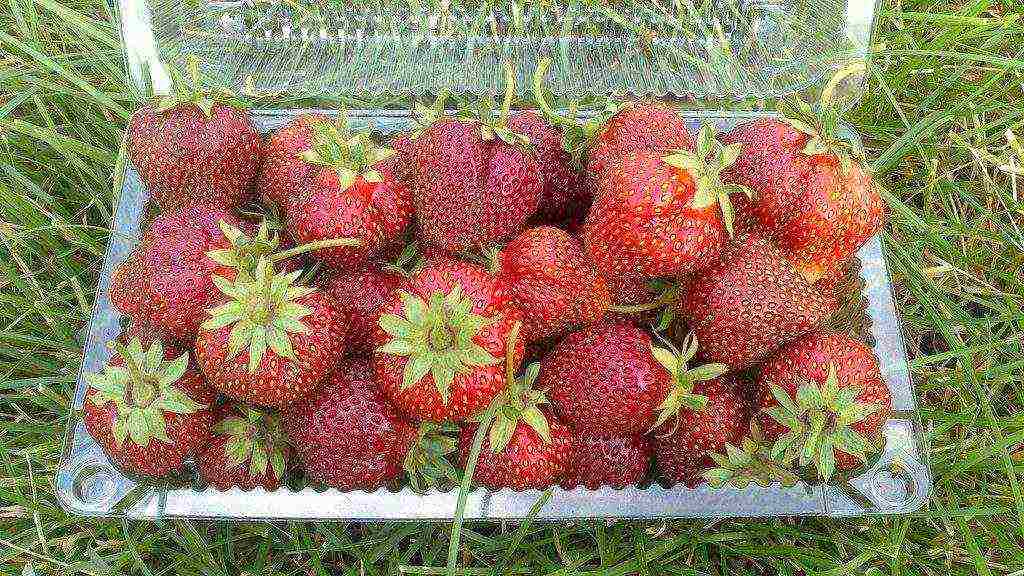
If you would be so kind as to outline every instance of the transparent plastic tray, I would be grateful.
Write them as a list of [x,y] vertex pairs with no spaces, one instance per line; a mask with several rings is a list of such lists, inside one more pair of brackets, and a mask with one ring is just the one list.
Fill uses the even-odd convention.
[[[878,236],[864,245],[846,283],[852,290],[842,327],[872,345],[893,400],[893,417],[886,422],[884,448],[878,460],[854,478],[832,484],[713,489],[705,485],[697,488],[652,486],[596,490],[554,488],[550,501],[539,512],[540,519],[603,517],[638,518],[788,516],[849,516],[908,513],[924,505],[931,488],[924,438],[916,412],[915,397],[888,274]],[[69,513],[94,516],[126,516],[134,518],[233,518],[258,519],[445,520],[453,518],[459,490],[418,494],[406,488],[396,492],[383,488],[373,492],[281,488],[271,493],[261,489],[220,491],[200,485],[179,487],[139,485],[116,470],[77,417],[72,419],[56,481],[56,494]],[[87,388],[83,375],[101,370],[111,353],[105,343],[120,334],[120,320],[109,299],[110,274],[138,242],[148,194],[129,163],[100,280],[73,407],[78,416]],[[464,516],[471,519],[508,519],[526,517],[542,492],[476,489],[469,495]],[[406,111],[381,110],[349,112],[352,127],[367,127],[384,134],[408,128],[412,120]],[[705,113],[686,115],[694,132],[702,122],[712,122],[721,132],[753,116],[745,113]],[[273,130],[302,110],[257,112],[257,121],[263,131]]]
[[548,88],[557,96],[575,98],[606,95],[667,96],[723,101],[747,97],[769,98],[823,83],[835,69],[869,56],[869,40],[875,9],[875,0],[559,0],[546,2],[519,0],[297,0],[279,1],[233,0],[119,0],[128,69],[142,91],[166,92],[169,84],[168,64],[181,68],[187,56],[197,56],[205,72],[224,85],[255,92],[307,96],[407,96],[441,92],[501,94],[504,61],[516,65],[520,87],[526,87],[537,62],[549,56],[553,61]]

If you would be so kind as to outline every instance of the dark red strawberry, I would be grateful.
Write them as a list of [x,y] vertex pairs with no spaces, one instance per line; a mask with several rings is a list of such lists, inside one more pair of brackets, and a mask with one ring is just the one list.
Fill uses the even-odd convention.
[[[376,349],[373,360],[377,383],[392,403],[403,413],[418,420],[445,421],[461,421],[487,406],[505,386],[505,370],[503,365],[510,331],[522,316],[498,281],[481,267],[451,258],[437,257],[426,261],[422,268],[403,281],[383,309],[373,342]],[[516,369],[523,358],[523,339],[516,334],[514,343]]]
[[500,278],[507,287],[513,300],[523,313],[525,335],[528,342],[562,334],[573,327],[598,321],[608,308],[610,301],[607,285],[588,260],[579,241],[559,229],[547,225],[527,229],[512,240],[499,254]]
[[161,96],[144,106],[133,116],[127,138],[128,153],[151,197],[164,209],[201,203],[225,207],[235,206],[248,199],[260,165],[262,141],[249,113],[243,109],[240,102],[223,92],[214,93],[200,89],[196,84],[198,73],[193,68],[193,84],[187,84],[179,78],[173,95]]
[[206,482],[220,490],[228,490],[235,486],[248,491],[259,485],[269,491],[275,490],[282,484],[292,451],[285,434],[280,417],[276,414],[241,405],[230,403],[216,408],[213,435],[207,446],[196,456],[196,465],[201,476]]
[[547,399],[543,393],[533,388],[539,369],[539,364],[530,364],[521,378],[516,378],[514,372],[507,373],[508,386],[485,413],[474,418],[476,424],[463,426],[459,441],[461,467],[469,473],[475,437],[481,424],[490,426],[481,440],[478,459],[472,472],[474,480],[479,484],[492,489],[510,488],[514,490],[541,489],[558,483],[566,473],[575,455],[574,439],[568,428],[546,410]]
[[734,369],[745,368],[761,361],[785,343],[813,329],[835,310],[835,302],[810,286],[776,247],[758,235],[738,239],[728,250],[721,262],[690,283],[682,293],[677,306],[677,313],[687,321],[701,343],[701,356],[707,360],[727,364]]
[[692,394],[694,382],[716,377],[726,369],[722,364],[710,364],[691,369],[686,364],[696,355],[696,341],[688,342],[683,352],[655,346],[647,333],[629,324],[600,323],[568,335],[542,363],[539,388],[546,391],[557,414],[577,432],[594,436],[629,436],[646,433],[684,408],[693,409],[700,407],[706,399]]
[[638,484],[646,477],[650,467],[652,455],[651,441],[645,436],[640,435],[621,437],[578,435],[575,438],[577,448],[575,458],[560,485],[568,490],[582,486],[592,490],[605,486],[609,486],[620,489]]
[[313,121],[311,128],[313,135],[312,147],[301,153],[301,161],[314,166],[299,183],[287,210],[285,226],[298,243],[305,244],[349,238],[358,241],[358,245],[342,244],[315,250],[312,255],[334,268],[343,269],[354,267],[377,255],[401,238],[412,217],[412,192],[405,182],[392,173],[384,161],[394,154],[394,150],[378,147],[368,133],[351,134],[341,119],[338,124]]
[[880,452],[883,443],[882,429],[891,413],[891,394],[881,376],[877,360],[869,347],[848,336],[824,332],[813,332],[789,343],[765,362],[758,376],[760,419],[766,441],[774,442],[771,452],[785,461],[805,466],[813,464],[820,479],[828,481],[834,472],[854,469],[864,464],[869,454]]
[[346,324],[344,314],[333,301],[322,292],[295,283],[302,271],[274,274],[268,259],[261,259],[252,278],[241,277],[233,283],[218,277],[214,279],[223,294],[220,304],[208,311],[209,318],[203,323],[196,342],[197,362],[212,385],[223,393],[239,401],[269,407],[284,406],[316,390],[343,356]]
[[730,194],[746,192],[741,186],[722,183],[719,173],[733,162],[740,146],[725,147],[719,146],[709,125],[701,129],[696,153],[678,149],[667,154],[653,150],[625,151],[620,157],[606,159],[601,177],[596,179],[595,200],[584,225],[582,236],[590,258],[606,278],[635,278],[676,277],[699,271],[713,264],[733,228]]
[[129,257],[115,269],[111,282],[110,299],[115,308],[136,322],[152,326],[164,341],[186,344],[192,340],[205,316],[204,310],[220,296],[211,279],[214,274],[229,276],[234,272],[209,256],[210,251],[229,250],[233,246],[220,227],[221,221],[237,230],[245,225],[237,217],[221,209],[203,205],[191,205],[177,210],[164,212],[157,216],[143,234],[141,243]]
[[89,385],[82,408],[85,427],[120,470],[135,475],[161,477],[181,470],[185,460],[206,446],[211,434],[212,417],[210,408],[216,396],[187,354],[164,347],[157,341],[144,350],[138,339],[131,339],[127,346],[115,344],[116,354],[101,373],[89,373],[85,377]]
[[838,111],[824,102],[814,108],[802,101],[794,103],[784,102],[780,109],[782,117],[778,119],[760,119],[738,126],[722,140],[742,144],[743,150],[733,169],[722,174],[724,179],[751,187],[758,195],[749,207],[739,204],[742,220],[753,221],[769,235],[777,238],[780,246],[802,274],[812,283],[841,269],[863,243],[880,229],[884,220],[884,206],[870,175],[861,160],[862,152],[837,134],[839,122]]
[[284,418],[285,428],[310,480],[343,490],[373,490],[407,472],[415,488],[423,489],[443,478],[454,478],[455,473],[444,457],[455,450],[455,440],[437,434],[437,428],[425,424],[418,430],[415,424],[402,418],[381,396],[369,366],[363,360],[352,360],[344,363],[329,376],[328,384],[319,391],[289,407]]
[[336,274],[330,277],[324,282],[323,289],[346,313],[348,324],[345,341],[346,353],[354,356],[367,357],[373,352],[372,338],[377,326],[382,308],[392,297],[405,276],[398,271],[368,261],[353,270]]
[[263,161],[256,184],[260,198],[265,204],[278,207],[284,215],[314,173],[322,169],[320,165],[307,162],[300,155],[313,148],[316,140],[316,125],[332,125],[334,120],[322,114],[303,114],[296,117],[271,135],[264,147]]
[[556,224],[577,218],[582,219],[590,207],[591,197],[584,185],[581,171],[569,152],[564,147],[562,132],[535,111],[528,110],[513,113],[508,120],[508,128],[527,137],[539,163],[543,186],[535,217],[538,222]]
[[708,398],[704,409],[681,411],[676,418],[670,418],[658,427],[652,434],[657,470],[662,477],[672,483],[683,483],[693,488],[700,480],[705,470],[716,465],[710,454],[725,450],[726,444],[738,444],[748,429],[750,418],[750,409],[743,390],[743,383],[730,374],[709,380],[696,382],[692,392]]
[[521,230],[530,216],[536,211],[543,185],[538,161],[515,137],[509,129],[501,125],[493,126],[470,120],[443,118],[430,125],[416,140],[414,159],[416,174],[415,212],[420,239],[452,254],[482,247],[508,239]]

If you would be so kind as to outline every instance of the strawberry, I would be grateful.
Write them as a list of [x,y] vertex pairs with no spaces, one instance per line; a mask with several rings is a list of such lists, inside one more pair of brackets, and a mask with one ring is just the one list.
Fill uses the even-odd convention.
[[696,154],[683,149],[665,153],[652,150],[626,151],[618,158],[608,158],[604,165],[603,176],[596,180],[595,200],[584,224],[582,236],[590,258],[606,278],[631,278],[676,277],[701,270],[712,265],[733,229],[730,194],[747,191],[741,187],[721,182],[720,172],[732,163],[739,151],[739,145],[724,147],[717,144],[711,128],[706,125],[701,130]]
[[209,484],[222,491],[237,487],[248,491],[259,485],[269,491],[275,490],[282,484],[291,452],[279,415],[242,405],[227,404],[215,409],[213,435],[209,443],[196,457],[196,464],[201,477]]
[[455,471],[444,457],[455,450],[455,441],[440,434],[436,425],[422,425],[418,430],[415,424],[403,418],[381,396],[369,365],[364,360],[348,360],[330,375],[327,386],[287,408],[284,419],[285,428],[305,469],[307,479],[343,490],[373,490],[407,472],[414,488],[420,490],[436,483],[443,478],[454,479]]
[[562,334],[575,326],[592,323],[600,319],[609,306],[610,298],[606,283],[587,259],[579,242],[562,230],[547,225],[527,229],[507,244],[498,256],[501,281],[505,283],[512,298],[523,313],[524,329],[528,342]]
[[699,408],[706,399],[692,393],[694,382],[715,377],[725,371],[724,364],[711,364],[689,369],[687,364],[696,354],[696,341],[691,341],[683,352],[655,346],[647,333],[629,324],[599,323],[568,335],[543,362],[539,387],[547,392],[556,413],[576,431],[589,435],[629,436],[646,433],[684,408]]
[[[447,257],[435,257],[426,261],[422,268],[403,281],[384,306],[373,339],[375,349],[373,363],[377,381],[387,398],[403,413],[418,420],[445,421],[461,421],[487,406],[506,385],[501,359],[505,357],[508,334],[521,315],[497,280],[481,267]],[[523,338],[516,336],[513,347],[516,368],[523,358]]]
[[333,120],[324,114],[301,114],[274,132],[265,144],[263,154],[264,160],[256,182],[256,189],[260,198],[265,204],[279,208],[285,215],[291,203],[295,200],[306,183],[310,181],[314,173],[322,169],[320,165],[308,162],[301,157],[304,152],[313,148],[317,137],[316,126],[333,124]]
[[731,375],[723,375],[710,380],[695,382],[692,393],[704,396],[708,402],[702,409],[680,412],[677,418],[670,419],[661,424],[652,434],[656,466],[660,476],[672,483],[683,483],[691,487],[698,483],[705,469],[712,467],[715,463],[710,454],[725,450],[726,444],[737,444],[743,437],[750,422],[750,410],[742,389],[742,382]]
[[343,243],[315,250],[312,255],[333,268],[346,269],[356,266],[377,255],[400,238],[410,222],[412,215],[412,192],[405,182],[392,173],[384,161],[394,154],[394,150],[378,147],[367,133],[352,135],[345,126],[343,117],[336,124],[316,121],[311,124],[313,142],[311,148],[301,153],[300,160],[313,166],[298,183],[286,213],[286,227],[298,243],[305,244],[347,238],[358,241],[350,244]]
[[[462,467],[479,484],[492,489],[510,488],[514,490],[541,489],[556,484],[566,473],[575,456],[575,444],[569,429],[542,407],[548,401],[543,393],[533,388],[540,366],[535,363],[528,366],[522,378],[517,379],[511,369],[507,375],[508,385],[495,401],[487,412],[474,418],[475,423],[463,426],[459,439],[460,462]],[[474,440],[478,433],[482,434],[478,460],[472,464]],[[488,426],[486,437],[478,430],[480,426]],[[506,365],[513,366],[511,356]]]
[[413,157],[415,189],[415,211],[419,238],[426,243],[453,254],[507,240],[520,231],[537,209],[543,187],[540,164],[528,148],[528,138],[513,131],[507,124],[509,109],[515,88],[511,70],[506,70],[506,92],[501,113],[496,118],[488,111],[482,111],[478,119],[444,117],[435,119],[416,137]]
[[759,362],[785,343],[813,329],[834,311],[835,303],[808,284],[777,248],[760,236],[752,235],[737,239],[723,255],[722,261],[688,284],[682,292],[676,307],[677,313],[688,322],[701,344],[701,356],[709,361],[725,363],[733,369],[743,369]]
[[211,277],[215,274],[232,275],[231,271],[208,254],[213,251],[231,251],[233,246],[220,227],[222,222],[236,230],[244,225],[242,221],[224,210],[204,205],[191,205],[176,210],[164,212],[157,216],[143,234],[140,244],[114,271],[111,282],[110,299],[115,308],[136,322],[152,326],[166,342],[186,343],[194,338],[203,319],[203,312],[218,296]]
[[854,469],[866,463],[868,454],[879,452],[882,444],[882,428],[892,412],[891,395],[880,373],[878,362],[870,348],[849,336],[825,332],[812,332],[786,345],[764,363],[758,376],[760,419],[766,441],[773,442],[771,454],[804,467],[813,463],[819,477],[827,482],[835,472]]
[[367,262],[352,270],[335,274],[323,282],[323,290],[345,311],[348,323],[345,339],[345,349],[347,354],[360,357],[368,357],[373,353],[372,338],[378,323],[382,308],[391,298],[405,276],[400,272],[371,262]]
[[187,83],[178,78],[175,94],[158,97],[133,114],[127,137],[128,153],[151,197],[164,209],[202,203],[225,207],[235,206],[249,198],[261,159],[261,138],[249,114],[238,101],[225,92],[210,93],[197,87],[198,70],[192,64],[193,82]]
[[609,486],[620,489],[640,483],[646,477],[650,467],[652,455],[651,441],[644,435],[618,437],[614,436],[596,436],[581,434],[575,437],[577,447],[576,456],[560,486],[566,489],[573,489],[582,486],[594,491],[603,486]]
[[582,174],[573,158],[563,145],[563,133],[535,111],[526,110],[512,114],[508,121],[508,128],[527,137],[539,163],[542,181],[542,189],[536,213],[535,220],[545,223],[558,223],[580,218],[588,211],[591,201],[590,195],[583,185]]
[[314,391],[341,359],[346,325],[343,312],[322,292],[295,283],[302,271],[274,274],[270,259],[260,258],[253,276],[241,275],[233,282],[217,276],[214,280],[223,297],[219,304],[208,311],[209,317],[202,325],[195,346],[197,362],[213,386],[223,393],[239,401],[270,407],[284,406]]
[[749,433],[738,443],[726,442],[722,450],[708,452],[714,465],[704,470],[702,475],[711,487],[718,488],[728,485],[742,489],[754,484],[763,487],[767,487],[776,482],[785,487],[793,487],[800,479],[780,457],[771,456],[771,445],[765,441],[757,417],[751,419]]
[[862,151],[837,136],[839,116],[835,108],[823,101],[814,108],[802,101],[781,103],[779,119],[761,119],[738,126],[722,140],[743,145],[743,150],[733,169],[723,174],[724,179],[751,187],[758,195],[749,207],[739,206],[744,219],[753,221],[773,237],[802,274],[811,282],[840,270],[862,244],[880,229],[884,220],[884,207],[870,174],[862,162]]
[[136,337],[126,345],[114,342],[115,355],[102,372],[85,374],[89,386],[83,404],[83,417],[86,428],[116,466],[123,471],[144,476],[161,477],[181,470],[185,459],[194,455],[206,445],[211,434],[212,416],[209,408],[215,400],[215,394],[186,352],[181,354],[155,340],[146,350]]

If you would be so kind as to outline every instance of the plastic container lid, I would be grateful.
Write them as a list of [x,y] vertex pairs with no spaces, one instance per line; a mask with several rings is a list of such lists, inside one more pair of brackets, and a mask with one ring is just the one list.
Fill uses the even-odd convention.
[[[222,84],[246,93],[303,96],[415,96],[440,93],[501,94],[505,61],[519,71],[518,91],[529,90],[531,76],[542,57],[554,60],[545,86],[558,97],[575,98],[594,96],[676,97],[718,102],[746,98],[767,99],[823,85],[835,70],[866,60],[875,8],[874,0],[628,0],[608,2],[502,0],[459,2],[431,0],[293,0],[282,1],[120,0],[121,23],[129,72],[143,94],[166,92],[170,87],[168,65],[182,69],[189,54],[201,60],[203,72]],[[856,77],[844,84],[857,95],[863,86]]]

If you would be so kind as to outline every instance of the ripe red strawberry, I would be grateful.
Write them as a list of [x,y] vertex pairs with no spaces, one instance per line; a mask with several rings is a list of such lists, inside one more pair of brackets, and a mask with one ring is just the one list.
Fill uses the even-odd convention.
[[564,147],[562,132],[533,110],[526,110],[512,114],[508,121],[508,128],[527,137],[539,163],[543,186],[535,217],[538,222],[555,224],[582,217],[588,211],[591,201],[590,194],[583,185],[582,174],[572,156]]
[[860,160],[861,152],[837,136],[838,112],[828,105],[820,104],[815,108],[801,101],[794,105],[784,102],[781,119],[762,119],[738,126],[722,140],[742,144],[743,151],[733,168],[722,175],[728,180],[751,187],[759,195],[749,206],[739,206],[744,218],[753,221],[775,238],[802,274],[812,283],[841,269],[863,243],[881,228],[884,218],[883,204],[869,173]]
[[868,454],[880,451],[882,444],[882,428],[891,413],[891,394],[881,376],[877,360],[869,347],[848,336],[824,332],[813,332],[789,343],[764,363],[758,376],[760,417],[765,439],[773,444],[771,453],[787,462],[798,462],[800,466],[814,465],[820,478],[828,482],[835,471],[851,470],[865,464]]
[[437,118],[416,138],[413,157],[416,191],[415,208],[419,237],[425,242],[451,253],[482,248],[508,239],[521,230],[536,210],[543,190],[543,182],[540,164],[526,146],[528,139],[516,133],[507,125],[509,105],[514,94],[514,82],[510,69],[506,75],[506,93],[502,112],[495,119],[488,113],[481,114],[480,120]]
[[439,435],[437,427],[425,425],[418,430],[415,424],[402,418],[381,396],[369,365],[363,360],[349,360],[329,376],[328,384],[319,391],[289,407],[284,416],[285,428],[309,479],[343,490],[373,490],[407,472],[415,488],[422,489],[435,483],[443,477],[454,478],[455,472],[444,457],[455,450],[455,440]]
[[327,279],[323,286],[324,291],[345,311],[348,323],[345,340],[346,354],[361,357],[369,357],[373,350],[372,339],[383,307],[392,297],[404,277],[399,271],[368,262],[352,270],[336,274]]
[[313,121],[310,126],[313,133],[312,147],[301,153],[301,161],[314,166],[298,184],[286,213],[286,227],[296,241],[302,244],[348,238],[359,241],[357,245],[343,243],[315,250],[312,255],[338,270],[354,267],[379,254],[402,236],[412,217],[412,192],[409,186],[390,171],[384,160],[395,154],[394,150],[378,147],[367,133],[352,135],[340,119],[338,124]]
[[513,300],[523,313],[524,331],[528,342],[562,334],[573,327],[598,321],[604,314],[610,303],[609,291],[605,282],[587,259],[579,242],[562,230],[547,225],[527,229],[512,240],[499,254],[500,278],[506,285]]
[[314,173],[322,169],[320,165],[308,162],[301,158],[302,153],[313,148],[316,140],[316,125],[332,125],[334,120],[322,114],[303,114],[296,117],[273,133],[265,144],[263,153],[264,159],[255,185],[261,200],[266,204],[278,207],[284,215]]
[[238,205],[249,198],[261,159],[261,138],[249,114],[238,101],[221,93],[213,94],[178,81],[175,94],[160,97],[142,107],[132,118],[127,137],[128,153],[151,197],[164,209],[201,203],[227,207]]
[[780,250],[758,235],[738,239],[723,255],[722,261],[688,284],[682,293],[677,306],[677,313],[689,322],[701,345],[701,356],[706,360],[725,363],[733,369],[745,368],[761,361],[785,343],[813,329],[834,311],[836,304],[811,286],[783,256]]
[[[426,261],[422,268],[405,279],[384,307],[373,340],[376,349],[373,360],[377,383],[391,402],[403,413],[418,420],[445,421],[461,421],[487,406],[505,386],[505,372],[500,359],[505,358],[508,338],[514,324],[520,321],[521,313],[511,302],[498,280],[481,267],[447,257],[437,257]],[[514,340],[514,361],[517,369],[523,357],[523,339],[516,334]]]
[[314,391],[337,365],[343,355],[346,324],[343,313],[332,300],[320,291],[294,283],[302,271],[274,274],[268,259],[260,259],[253,277],[241,276],[233,283],[216,276],[215,281],[224,296],[220,304],[208,311],[209,317],[202,325],[195,346],[197,362],[212,385],[223,393],[239,401],[269,407],[284,406]]
[[184,460],[194,455],[206,445],[211,433],[212,417],[210,408],[216,396],[186,352],[181,354],[156,342],[145,350],[138,339],[131,339],[127,346],[115,344],[116,354],[102,372],[86,374],[86,381],[90,384],[83,403],[83,415],[86,428],[116,466],[126,473],[160,477],[182,470]]
[[700,480],[703,472],[716,464],[710,454],[725,450],[726,443],[737,445],[748,429],[750,418],[749,404],[745,397],[742,382],[732,375],[724,375],[711,380],[694,383],[693,393],[707,397],[707,404],[703,409],[681,412],[678,417],[667,420],[652,433],[657,471],[662,477],[672,483],[683,483],[693,488]]
[[215,409],[214,434],[206,447],[196,456],[196,464],[201,477],[209,484],[222,491],[237,487],[248,491],[259,485],[269,491],[276,490],[282,483],[292,453],[278,414],[266,412],[244,405],[227,404]]
[[232,249],[231,243],[218,225],[223,222],[237,229],[245,225],[238,218],[221,209],[203,205],[192,205],[159,214],[143,234],[141,243],[131,255],[115,269],[111,282],[110,297],[115,308],[136,322],[152,326],[165,341],[185,344],[193,339],[204,317],[204,309],[219,297],[212,280],[213,274],[230,275],[232,271],[209,256],[210,251]]
[[[473,479],[479,484],[492,489],[510,488],[514,490],[541,489],[556,484],[564,476],[575,456],[575,443],[570,430],[543,407],[548,401],[543,393],[533,388],[539,369],[539,364],[531,364],[521,379],[517,379],[511,369],[507,375],[508,385],[487,413],[474,418],[476,423],[463,426],[459,441],[461,467],[469,473],[475,437],[481,424],[489,425],[486,436],[482,437],[478,458],[472,471]],[[492,410],[494,415],[493,422],[486,419]]]
[[596,179],[595,200],[584,224],[582,236],[590,258],[606,278],[634,278],[675,277],[702,270],[712,264],[733,230],[730,195],[746,189],[721,182],[720,171],[732,163],[740,146],[724,147],[717,145],[709,125],[701,130],[696,154],[682,149],[667,154],[652,150],[627,151],[617,158],[607,158],[601,177]]
[[576,456],[561,484],[562,488],[571,489],[581,486],[594,490],[606,485],[619,489],[638,484],[646,477],[650,467],[652,455],[651,442],[645,435],[619,437],[609,436],[592,436],[583,434],[576,436]]
[[697,409],[706,400],[692,393],[694,382],[715,377],[726,370],[722,364],[710,364],[691,369],[686,366],[696,353],[696,341],[689,342],[683,352],[657,347],[645,332],[629,324],[599,323],[568,335],[542,363],[539,388],[546,391],[556,413],[576,431],[589,435],[629,436],[646,433],[684,408]]

